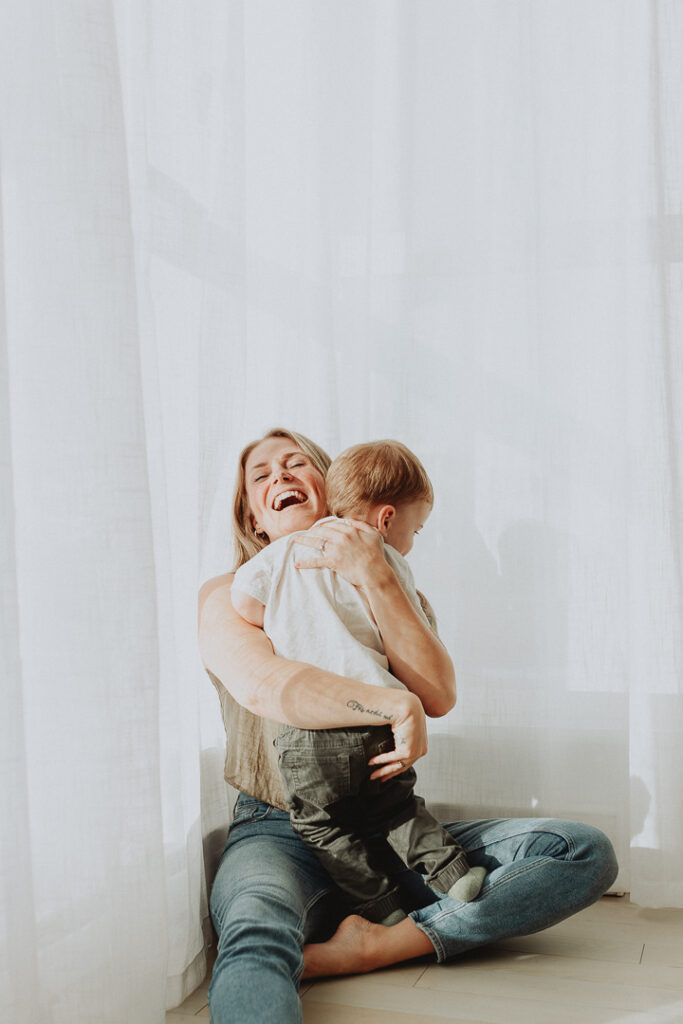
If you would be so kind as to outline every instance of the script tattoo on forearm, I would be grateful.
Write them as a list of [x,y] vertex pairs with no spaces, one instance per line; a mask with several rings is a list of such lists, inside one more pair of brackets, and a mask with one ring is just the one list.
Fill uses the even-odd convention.
[[392,716],[387,714],[380,710],[367,708],[355,699],[352,699],[347,702],[346,706],[351,709],[360,713],[366,713],[383,719],[387,721],[393,721]]

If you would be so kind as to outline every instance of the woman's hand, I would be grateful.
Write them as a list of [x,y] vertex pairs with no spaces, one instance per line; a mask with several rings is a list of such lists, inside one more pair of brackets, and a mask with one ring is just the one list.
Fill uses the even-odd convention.
[[389,574],[394,575],[384,557],[382,536],[377,529],[362,521],[351,519],[335,519],[317,525],[304,534],[296,538],[296,544],[314,549],[317,556],[305,561],[294,561],[297,569],[311,569],[328,568],[338,573],[351,584],[358,587],[367,587],[378,583]]
[[420,700],[412,694],[406,692],[406,705],[405,712],[396,716],[391,725],[396,749],[376,756],[369,761],[369,765],[377,768],[369,777],[385,781],[400,774],[427,753],[428,746],[425,714]]

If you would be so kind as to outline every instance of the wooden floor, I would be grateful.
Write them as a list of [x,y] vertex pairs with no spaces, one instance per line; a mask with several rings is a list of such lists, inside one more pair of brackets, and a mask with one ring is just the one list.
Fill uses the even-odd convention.
[[[318,981],[301,988],[305,1024],[433,1024],[437,1021],[456,1021],[462,1024],[562,1024],[683,1024],[683,910],[645,910],[630,903],[627,898],[606,897],[593,907],[543,933],[505,942],[468,955],[446,965],[405,965],[366,975]],[[209,1017],[206,981],[181,1007],[167,1014],[167,1024],[188,1024]]]

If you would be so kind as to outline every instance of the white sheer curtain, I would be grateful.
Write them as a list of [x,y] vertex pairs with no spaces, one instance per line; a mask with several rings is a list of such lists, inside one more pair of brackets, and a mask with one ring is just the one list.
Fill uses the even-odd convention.
[[434,481],[437,506],[411,557],[416,578],[434,605],[459,674],[458,710],[434,724],[421,789],[445,814],[560,814],[600,824],[618,845],[622,887],[646,905],[683,905],[681,618],[681,348],[683,10],[677,2],[342,2],[15,1],[0,12],[0,209],[4,268],[0,298],[0,500],[2,511],[2,928],[3,1018],[43,1024],[160,1021],[203,974],[206,892],[228,818],[218,703],[198,665],[194,635],[196,583],[229,566],[229,500],[236,456],[242,444],[274,424],[300,429],[335,453],[361,438],[398,436],[420,453]]

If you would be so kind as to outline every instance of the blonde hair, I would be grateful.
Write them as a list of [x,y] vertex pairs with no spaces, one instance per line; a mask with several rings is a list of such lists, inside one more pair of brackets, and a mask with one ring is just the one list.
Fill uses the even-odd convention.
[[233,508],[233,536],[235,545],[236,561],[233,571],[245,563],[270,542],[266,534],[256,534],[253,527],[246,490],[245,465],[250,454],[257,445],[271,438],[288,438],[309,457],[312,463],[321,473],[325,477],[331,461],[326,452],[302,434],[280,428],[273,428],[261,438],[253,441],[244,448],[239,458],[237,478],[234,491]]
[[434,497],[432,485],[424,468],[418,459],[405,445],[393,440],[384,440],[352,446],[340,454],[331,464],[326,479],[327,502],[330,513],[337,516],[363,515],[368,508],[379,503],[396,504],[421,499],[433,504]]

